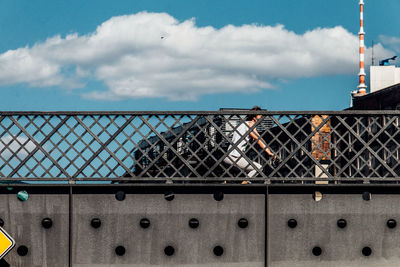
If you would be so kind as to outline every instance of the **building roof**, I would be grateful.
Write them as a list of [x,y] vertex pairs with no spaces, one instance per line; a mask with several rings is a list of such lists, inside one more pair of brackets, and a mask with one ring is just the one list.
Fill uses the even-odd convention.
[[372,93],[367,94],[363,96],[353,97],[353,106],[348,109],[353,110],[391,110],[400,109],[400,83],[399,83]]

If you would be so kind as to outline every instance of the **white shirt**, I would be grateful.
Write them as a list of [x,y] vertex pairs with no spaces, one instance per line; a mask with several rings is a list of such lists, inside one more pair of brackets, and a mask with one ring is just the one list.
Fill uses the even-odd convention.
[[[232,156],[237,158],[242,156],[241,155],[239,151],[245,152],[246,146],[246,144],[250,141],[249,132],[248,132],[250,128],[248,120],[247,122],[243,123],[237,127],[234,131],[232,139],[232,143],[236,145],[236,149],[235,147],[228,155]],[[239,142],[239,140],[245,135],[247,136]],[[231,144],[228,149],[230,150],[233,146]]]

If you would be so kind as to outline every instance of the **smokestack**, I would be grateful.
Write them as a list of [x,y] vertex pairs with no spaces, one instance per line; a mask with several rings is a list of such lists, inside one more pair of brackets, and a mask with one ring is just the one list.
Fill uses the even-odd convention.
[[360,0],[359,4],[360,6],[360,21],[359,42],[359,64],[360,70],[358,76],[359,74],[359,84],[357,88],[358,88],[358,94],[366,94],[366,90],[367,86],[365,84],[365,78],[366,72],[365,74],[364,54],[364,38],[365,34],[363,26],[363,16],[364,0]]

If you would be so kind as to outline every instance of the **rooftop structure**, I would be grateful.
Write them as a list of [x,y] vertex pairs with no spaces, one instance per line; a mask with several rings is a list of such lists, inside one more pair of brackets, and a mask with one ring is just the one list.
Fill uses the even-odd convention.
[[353,99],[353,106],[349,109],[358,110],[400,110],[400,83],[372,92],[363,96],[359,97]]
[[395,66],[396,65],[382,65],[380,66],[371,66],[370,69],[370,92],[373,93],[379,90],[395,85],[400,83],[400,68]]

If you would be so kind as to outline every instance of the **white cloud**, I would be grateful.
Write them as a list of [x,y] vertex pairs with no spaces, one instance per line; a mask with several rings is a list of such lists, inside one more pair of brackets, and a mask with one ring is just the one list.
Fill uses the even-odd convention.
[[[236,92],[251,92],[273,87],[273,80],[334,74],[349,74],[358,72],[358,37],[340,26],[332,28],[318,28],[299,35],[280,25],[273,26],[251,25],[236,26],[228,25],[220,29],[209,27],[198,27],[193,19],[180,22],[166,13],[152,13],[142,12],[138,14],[114,17],[100,25],[95,32],[82,36],[71,34],[65,37],[55,36],[33,46],[8,51],[0,56],[0,85],[26,83],[31,86],[39,86],[82,87],[88,78],[103,82],[108,87],[108,91],[91,91],[83,97],[99,99],[156,98],[166,98],[172,100],[194,100],[205,94]],[[374,50],[376,56],[391,54],[379,43]]]
[[37,55],[33,49],[25,48],[21,48],[16,50],[10,50],[0,55],[0,84],[11,84],[25,82],[33,86],[46,86],[57,85],[62,82],[62,77],[60,74],[60,65],[52,62],[41,55]]
[[400,52],[400,37],[396,37],[390,36],[380,35],[379,38],[382,43],[390,47],[396,51],[396,52]]
[[393,51],[395,51],[385,55],[385,57],[381,57],[377,59],[381,60],[386,58],[390,58],[396,55],[397,52],[397,59],[394,61],[390,61],[390,64],[400,64],[400,54],[399,56],[400,50],[400,37],[395,37],[382,35],[378,37],[382,43]]
[[17,155],[19,159],[23,159],[24,158],[31,152],[36,148],[36,145],[26,137],[19,137],[21,136],[16,137],[9,135],[7,135],[1,138],[0,139],[0,155],[4,158],[8,158],[12,156],[13,155]]

